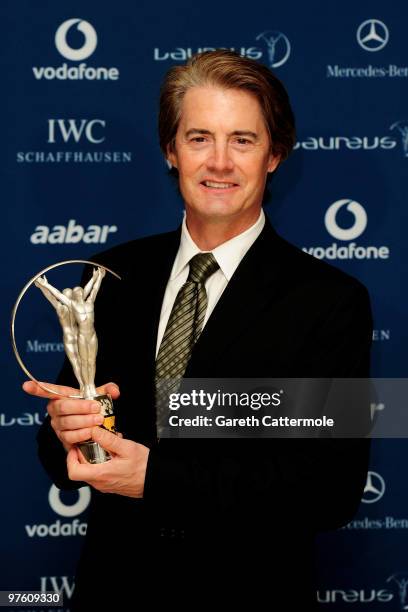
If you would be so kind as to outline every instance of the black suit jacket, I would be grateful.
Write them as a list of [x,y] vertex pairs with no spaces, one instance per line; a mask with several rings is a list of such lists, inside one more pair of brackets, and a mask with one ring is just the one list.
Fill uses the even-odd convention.
[[[159,585],[164,579],[176,603],[190,583],[202,596],[222,587],[227,602],[252,600],[252,606],[266,597],[280,604],[279,610],[290,609],[300,601],[304,610],[314,607],[312,542],[315,531],[336,528],[350,521],[359,504],[367,472],[368,448],[367,440],[250,439],[228,440],[155,440],[154,375],[156,338],[163,296],[180,240],[180,229],[174,232],[148,237],[118,246],[94,258],[122,275],[122,282],[107,275],[96,301],[96,327],[99,341],[97,384],[112,380],[119,384],[122,397],[116,402],[117,426],[124,436],[150,447],[143,501],[93,491],[87,537],[77,576],[77,600],[84,602],[95,591],[90,589],[99,575],[94,560],[103,557],[129,603],[135,579],[150,593],[160,567]],[[276,235],[268,220],[261,234],[244,257],[222,295],[193,350],[185,376],[195,378],[368,377],[372,328],[368,292],[358,281],[335,268],[304,253]],[[64,451],[46,419],[38,435],[40,459],[56,485],[65,489],[79,486],[67,479]],[[68,363],[59,380],[74,383]],[[269,551],[269,563],[260,560],[260,552]],[[130,554],[135,564],[124,563],[124,553]],[[83,603],[76,609],[87,609]]]

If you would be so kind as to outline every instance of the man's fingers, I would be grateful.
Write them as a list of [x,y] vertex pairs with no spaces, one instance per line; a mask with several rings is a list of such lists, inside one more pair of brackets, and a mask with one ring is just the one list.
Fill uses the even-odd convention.
[[[39,384],[33,381],[25,381],[22,386],[23,390],[27,393],[34,396],[44,398],[52,399],[56,399],[58,396],[52,393],[46,391],[39,386]],[[57,393],[62,396],[76,395],[80,394],[78,390],[71,387],[57,385],[45,382],[41,382],[41,384],[49,388]]]
[[63,442],[71,445],[91,439],[92,433],[92,428],[83,428],[83,429],[63,431],[59,433],[60,440]]
[[103,464],[89,464],[87,461],[83,462],[82,457],[80,459],[80,450],[73,448],[67,453],[67,468],[69,479],[76,481],[80,481],[91,482],[100,475],[100,472],[104,470]]
[[76,415],[97,414],[101,414],[101,406],[98,401],[88,400],[66,399],[62,399],[60,400],[54,400],[50,401],[47,407],[49,413],[51,417],[61,417],[69,415]]
[[115,384],[117,383],[110,382],[101,386],[96,389],[99,394],[102,395],[108,394],[111,395],[112,399],[114,400],[118,398],[120,394],[119,386]]
[[115,454],[119,455],[123,454],[126,448],[128,441],[123,439],[112,433],[107,430],[100,427],[93,427],[91,433],[92,439],[96,442],[100,444],[104,449]]
[[[33,381],[25,381],[22,386],[23,390],[29,394],[38,397],[52,399],[57,399],[58,395],[46,391],[39,386],[39,384]],[[41,382],[41,384],[49,388],[53,391],[61,396],[79,395],[79,390],[68,386],[58,385],[46,382]],[[110,394],[113,399],[117,399],[120,394],[119,386],[112,382],[110,382],[97,388],[97,393],[101,395]]]
[[95,414],[79,415],[75,414],[75,415],[60,417],[58,421],[59,431],[75,430],[85,428],[91,428],[96,425],[103,425],[104,417],[100,414]]

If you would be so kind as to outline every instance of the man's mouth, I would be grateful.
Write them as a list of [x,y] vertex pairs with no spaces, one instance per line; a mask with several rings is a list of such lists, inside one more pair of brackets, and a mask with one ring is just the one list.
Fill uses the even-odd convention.
[[235,187],[239,186],[235,183],[229,182],[225,182],[213,181],[205,180],[200,183],[205,186],[205,187],[219,189],[226,189]]

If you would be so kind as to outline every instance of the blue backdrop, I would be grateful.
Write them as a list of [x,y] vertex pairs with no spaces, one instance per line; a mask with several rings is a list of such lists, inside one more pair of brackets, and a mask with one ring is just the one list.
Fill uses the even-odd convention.
[[[241,0],[229,5],[209,0],[204,4],[183,0],[135,3],[128,0],[111,3],[88,0],[62,2],[14,0],[2,3],[2,87],[1,198],[3,213],[0,260],[3,298],[0,307],[4,338],[2,354],[3,392],[0,414],[3,483],[0,590],[56,589],[65,592],[68,609],[74,568],[85,529],[89,490],[66,494],[52,487],[35,456],[35,433],[45,413],[44,403],[25,396],[20,389],[23,378],[7,342],[9,317],[15,298],[29,278],[47,265],[69,258],[82,258],[126,240],[175,228],[181,220],[182,205],[159,148],[156,131],[158,92],[164,72],[200,49],[231,47],[272,67],[288,88],[297,118],[298,140],[295,152],[273,178],[267,213],[278,231],[288,240],[360,278],[370,290],[374,313],[373,375],[379,377],[407,377],[407,288],[405,274],[408,259],[406,171],[408,164],[408,64],[405,50],[408,6],[401,1],[274,3],[259,0],[250,6]],[[348,526],[319,539],[319,599],[323,610],[401,610],[408,604],[408,488],[405,477],[408,449],[405,440],[374,441],[369,478],[358,515]],[[62,361],[61,333],[52,308],[32,290],[18,314],[18,344],[23,357],[38,377],[53,379]],[[302,521],[302,502],[299,498],[298,522]],[[380,400],[373,410],[387,410]]]

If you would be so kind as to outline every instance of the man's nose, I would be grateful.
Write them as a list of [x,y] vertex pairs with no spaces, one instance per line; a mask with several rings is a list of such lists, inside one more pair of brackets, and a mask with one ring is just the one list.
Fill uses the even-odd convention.
[[208,169],[219,173],[222,172],[231,171],[234,166],[233,160],[231,158],[228,143],[214,143],[211,154],[207,160],[207,165]]

